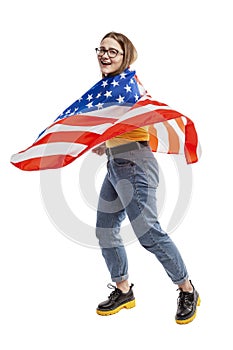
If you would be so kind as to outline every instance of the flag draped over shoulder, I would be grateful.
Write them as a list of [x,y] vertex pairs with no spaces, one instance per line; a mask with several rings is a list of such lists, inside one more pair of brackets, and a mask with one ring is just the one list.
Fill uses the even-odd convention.
[[11,163],[22,170],[35,170],[54,169],[64,167],[89,150],[106,141],[116,136],[143,126],[149,126],[151,151],[178,154],[184,154],[188,164],[196,162],[200,155],[200,151],[197,133],[193,122],[187,117],[172,109],[167,105],[154,100],[148,95],[138,79],[135,71],[127,69],[122,73],[112,77],[106,77],[98,82],[80,98],[69,107],[47,128],[42,132],[31,146],[11,157]]

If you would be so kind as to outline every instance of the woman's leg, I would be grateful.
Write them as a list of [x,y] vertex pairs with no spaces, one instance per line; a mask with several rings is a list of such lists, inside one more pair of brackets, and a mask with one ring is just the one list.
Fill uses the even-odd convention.
[[114,188],[108,178],[108,175],[106,175],[100,193],[99,201],[98,205],[96,229],[96,233],[102,252],[104,258],[109,271],[113,282],[120,283],[128,279],[128,264],[126,252],[123,244],[122,239],[119,233],[121,224],[125,217],[125,211],[119,198]]
[[156,160],[150,150],[146,151],[137,150],[124,155],[124,159],[112,159],[110,163],[111,179],[121,201],[125,207],[126,211],[135,233],[141,244],[144,248],[153,253],[163,266],[168,275],[175,284],[181,285],[188,280],[188,275],[186,267],[178,250],[168,234],[162,230],[158,221],[157,212],[156,195],[156,191],[158,184],[158,165]]

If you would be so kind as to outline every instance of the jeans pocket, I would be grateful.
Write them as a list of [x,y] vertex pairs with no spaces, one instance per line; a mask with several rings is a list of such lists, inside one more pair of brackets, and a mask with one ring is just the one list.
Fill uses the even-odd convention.
[[133,166],[134,164],[134,162],[128,159],[124,158],[114,158],[113,161],[116,166],[120,167]]

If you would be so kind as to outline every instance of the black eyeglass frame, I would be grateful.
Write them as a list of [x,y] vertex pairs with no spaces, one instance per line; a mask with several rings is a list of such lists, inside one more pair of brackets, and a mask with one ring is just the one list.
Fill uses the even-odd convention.
[[[98,56],[102,57],[106,52],[109,58],[115,58],[118,54],[123,55],[124,55],[124,53],[119,51],[119,50],[112,48],[108,49],[100,48],[95,48],[95,50]],[[114,55],[110,55],[109,52],[110,51],[114,51],[115,53]],[[100,54],[101,50],[104,53]]]

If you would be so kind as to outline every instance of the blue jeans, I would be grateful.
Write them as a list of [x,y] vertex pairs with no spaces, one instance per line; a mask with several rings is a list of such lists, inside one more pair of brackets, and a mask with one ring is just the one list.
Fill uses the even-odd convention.
[[113,282],[119,282],[128,279],[128,263],[125,248],[120,233],[121,224],[127,214],[135,234],[141,244],[145,249],[154,254],[163,266],[168,275],[175,284],[181,284],[188,279],[188,274],[180,253],[168,234],[162,230],[158,221],[156,198],[156,191],[159,181],[159,174],[157,162],[149,146],[145,146],[140,148],[115,155],[108,154],[107,171],[108,171],[101,188],[97,213],[96,234],[105,260]]

